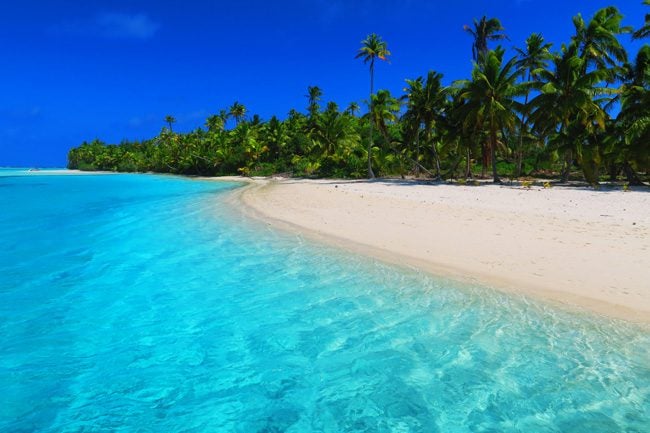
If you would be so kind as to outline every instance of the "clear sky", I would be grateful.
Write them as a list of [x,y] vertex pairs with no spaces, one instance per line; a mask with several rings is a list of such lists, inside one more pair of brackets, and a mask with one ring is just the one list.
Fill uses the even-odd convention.
[[[0,22],[1,65],[0,70],[0,166],[65,166],[68,148],[97,137],[110,142],[151,137],[159,132],[166,114],[177,117],[176,131],[188,131],[204,125],[205,118],[237,100],[266,119],[275,114],[284,117],[291,108],[305,110],[307,85],[318,85],[324,92],[324,101],[334,100],[343,108],[351,101],[364,101],[368,92],[368,67],[353,57],[367,33],[376,32],[386,40],[392,53],[391,64],[379,64],[376,70],[376,86],[401,95],[405,79],[425,75],[430,68],[443,73],[447,82],[468,77],[471,70],[471,39],[461,27],[484,15],[500,18],[511,40],[504,43],[507,48],[521,47],[529,33],[540,32],[557,48],[573,34],[572,16],[580,11],[587,19],[599,8],[613,3],[625,14],[625,24],[639,27],[648,8],[641,5],[641,0],[464,0],[447,1],[401,0],[172,1],[158,0],[67,1],[3,1]],[[640,45],[623,39],[633,56]]]

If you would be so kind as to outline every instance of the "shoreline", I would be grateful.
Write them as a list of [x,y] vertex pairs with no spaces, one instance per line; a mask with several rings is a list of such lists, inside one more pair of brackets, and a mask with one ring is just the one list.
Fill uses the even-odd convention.
[[[380,179],[376,180],[304,179],[230,176],[217,177],[181,176],[193,180],[238,182],[245,185],[231,192],[227,202],[242,214],[278,229],[369,257],[388,264],[412,269],[465,284],[478,285],[517,295],[522,295],[577,312],[590,313],[643,325],[650,326],[650,215],[650,192],[613,190],[597,191],[574,187],[549,189],[485,184],[478,186],[465,186],[437,183]],[[43,170],[32,174],[115,174],[111,172],[92,172]],[[513,249],[510,254],[499,258],[500,253]],[[485,243],[493,245],[492,249],[480,248]],[[622,213],[616,206],[624,205]],[[548,235],[558,230],[557,236]]]
[[[242,213],[276,228],[373,258],[386,263],[416,269],[432,275],[470,284],[477,284],[510,293],[527,296],[559,306],[645,325],[650,325],[650,217],[645,211],[650,208],[650,193],[642,192],[567,190],[483,185],[479,187],[383,180],[369,181],[238,178],[250,184],[232,193],[232,204],[239,207]],[[619,215],[611,211],[621,204],[625,206]],[[545,213],[535,214],[546,207]]]

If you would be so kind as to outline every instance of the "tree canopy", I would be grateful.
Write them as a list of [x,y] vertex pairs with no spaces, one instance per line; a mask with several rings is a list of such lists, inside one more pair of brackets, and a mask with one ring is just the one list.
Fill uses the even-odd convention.
[[373,32],[362,41],[355,57],[369,66],[370,89],[366,113],[361,113],[365,101],[352,101],[342,110],[336,102],[326,100],[326,91],[315,85],[306,88],[306,111],[291,110],[286,116],[273,116],[265,121],[237,100],[208,117],[204,126],[183,134],[171,129],[176,119],[168,114],[158,135],[146,140],[108,144],[96,139],[69,150],[68,168],[133,172],[154,172],[208,175],[267,175],[280,173],[295,176],[344,177],[426,175],[433,178],[460,179],[485,174],[489,164],[494,182],[504,177],[551,177],[564,181],[575,179],[595,184],[603,180],[622,180],[636,185],[648,180],[650,165],[650,46],[646,44],[631,56],[625,49],[621,38],[648,38],[648,14],[638,30],[622,25],[622,13],[614,6],[600,9],[587,21],[579,14],[573,18],[575,33],[568,42],[555,49],[540,33],[532,33],[510,58],[502,46],[488,46],[507,39],[499,19],[483,17],[463,29],[473,37],[471,51],[474,62],[472,76],[444,87],[442,75],[435,71],[407,80],[403,95],[394,95],[384,89],[374,90],[375,60],[388,60],[390,53],[386,41]]

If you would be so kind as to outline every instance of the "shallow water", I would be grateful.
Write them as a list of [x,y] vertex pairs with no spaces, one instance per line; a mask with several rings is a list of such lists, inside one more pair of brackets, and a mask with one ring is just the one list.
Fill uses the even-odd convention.
[[647,432],[650,421],[650,333],[623,322],[567,312],[485,288],[465,286],[392,267],[267,229],[263,224],[243,220],[222,199],[237,185],[149,175],[84,176],[35,176],[16,171],[0,171],[0,431],[249,432]]

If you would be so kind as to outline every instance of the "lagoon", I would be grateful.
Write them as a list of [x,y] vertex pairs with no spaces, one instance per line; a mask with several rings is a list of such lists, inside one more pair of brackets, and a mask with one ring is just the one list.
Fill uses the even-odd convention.
[[0,179],[0,336],[0,431],[92,431],[391,432],[643,432],[650,423],[650,332],[629,323],[556,308],[531,300],[391,266],[269,228],[260,222],[246,220],[226,199],[239,184],[150,175],[34,176],[23,170],[1,170]]

